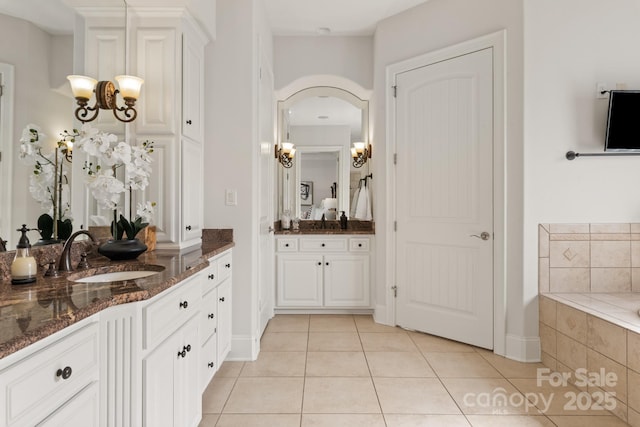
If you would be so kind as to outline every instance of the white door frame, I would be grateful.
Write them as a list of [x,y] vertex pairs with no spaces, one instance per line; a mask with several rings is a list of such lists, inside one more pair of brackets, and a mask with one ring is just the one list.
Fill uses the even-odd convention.
[[[2,186],[0,193],[2,196],[3,203],[0,203],[0,234],[0,238],[9,239],[9,236],[13,235],[12,225],[12,175],[13,171],[12,164],[14,159],[12,147],[14,143],[13,136],[14,86],[15,88],[14,71],[14,66],[10,64],[0,63],[0,83],[3,93],[0,99],[0,152],[2,156],[2,167],[0,167],[0,182]],[[15,245],[15,240],[10,244]]]
[[396,235],[394,228],[396,205],[395,193],[396,183],[395,165],[393,161],[397,146],[396,135],[396,108],[394,96],[394,88],[397,75],[402,73],[488,48],[493,48],[494,98],[494,168],[493,179],[494,215],[494,352],[502,355],[506,354],[506,298],[507,294],[506,271],[506,162],[506,30],[497,32],[387,66],[386,73],[386,120],[387,128],[386,167],[388,171],[386,183],[388,218],[386,226],[386,236],[388,243],[386,250],[386,283],[390,284],[380,298],[386,301],[386,318],[389,324],[395,325],[396,313],[396,301],[392,287],[396,282]]

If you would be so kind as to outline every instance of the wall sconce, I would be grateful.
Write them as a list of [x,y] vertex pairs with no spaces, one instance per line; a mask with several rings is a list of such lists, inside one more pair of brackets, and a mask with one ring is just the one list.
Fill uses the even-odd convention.
[[355,168],[359,168],[363,166],[371,156],[372,154],[371,144],[368,144],[364,142],[354,142],[351,149],[351,153],[353,160],[353,165]]
[[293,163],[292,161],[296,150],[294,144],[289,142],[282,142],[279,148],[276,144],[275,156],[282,165],[283,167],[288,168],[292,167]]
[[[114,84],[110,81],[98,81],[89,77],[77,75],[71,75],[66,77],[70,82],[73,94],[79,106],[75,112],[75,117],[80,121],[84,123],[91,121],[97,118],[100,109],[107,109],[112,110],[115,117],[120,121],[127,123],[135,120],[137,116],[137,112],[134,107],[135,103],[139,96],[143,79],[133,76],[121,75],[114,77],[120,89],[115,89]],[[125,106],[121,107],[117,107],[116,96],[119,92],[124,100]],[[93,106],[87,107],[88,102],[92,95],[92,93],[96,93],[96,101]],[[95,112],[89,117],[91,111]],[[119,112],[123,113],[121,118]]]

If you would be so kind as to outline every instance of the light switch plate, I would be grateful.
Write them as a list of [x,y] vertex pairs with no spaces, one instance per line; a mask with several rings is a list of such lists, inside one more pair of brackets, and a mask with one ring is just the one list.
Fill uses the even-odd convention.
[[228,206],[236,206],[237,204],[237,191],[234,189],[226,189],[225,192],[225,204]]

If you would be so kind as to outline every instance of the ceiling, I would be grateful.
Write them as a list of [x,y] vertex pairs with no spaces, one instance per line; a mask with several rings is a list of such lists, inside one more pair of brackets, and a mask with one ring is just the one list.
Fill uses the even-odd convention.
[[[318,28],[328,28],[331,35],[372,35],[379,21],[425,2],[429,0],[263,0],[269,22],[275,35],[318,35]],[[63,0],[0,0],[0,13],[26,19],[53,34],[72,34],[74,19],[69,7],[63,4]],[[153,2],[149,0],[145,0],[146,5]],[[166,3],[166,0],[158,0],[159,3]],[[114,0],[104,0],[112,4]],[[197,11],[193,11],[196,16]]]

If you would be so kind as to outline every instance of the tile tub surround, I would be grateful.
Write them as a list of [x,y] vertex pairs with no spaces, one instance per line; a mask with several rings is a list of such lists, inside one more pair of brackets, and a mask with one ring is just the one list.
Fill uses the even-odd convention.
[[602,393],[615,393],[616,405],[612,413],[633,427],[640,427],[640,316],[634,327],[626,328],[603,319],[612,319],[630,310],[624,303],[640,305],[640,294],[556,294],[550,293],[539,296],[540,321],[539,326],[542,351],[542,364],[554,371],[571,377],[570,381],[576,378],[576,370],[582,369],[589,373],[598,373],[602,379],[606,375],[615,374],[616,379],[613,383],[605,385],[601,383],[581,388],[592,396],[602,396]]
[[92,268],[109,267],[111,271],[120,271],[141,265],[151,265],[164,267],[163,271],[155,275],[135,280],[87,284],[68,281],[66,276],[80,272],[61,272],[59,277],[55,278],[38,276],[37,281],[33,284],[18,286],[10,284],[10,280],[0,280],[0,359],[100,311],[112,306],[151,298],[208,266],[208,259],[234,246],[233,242],[217,242],[205,241],[202,247],[184,251],[154,251],[143,253],[137,260],[113,262],[104,257],[89,258]]
[[539,293],[594,292],[640,292],[640,223],[621,223],[618,224],[539,224]]

